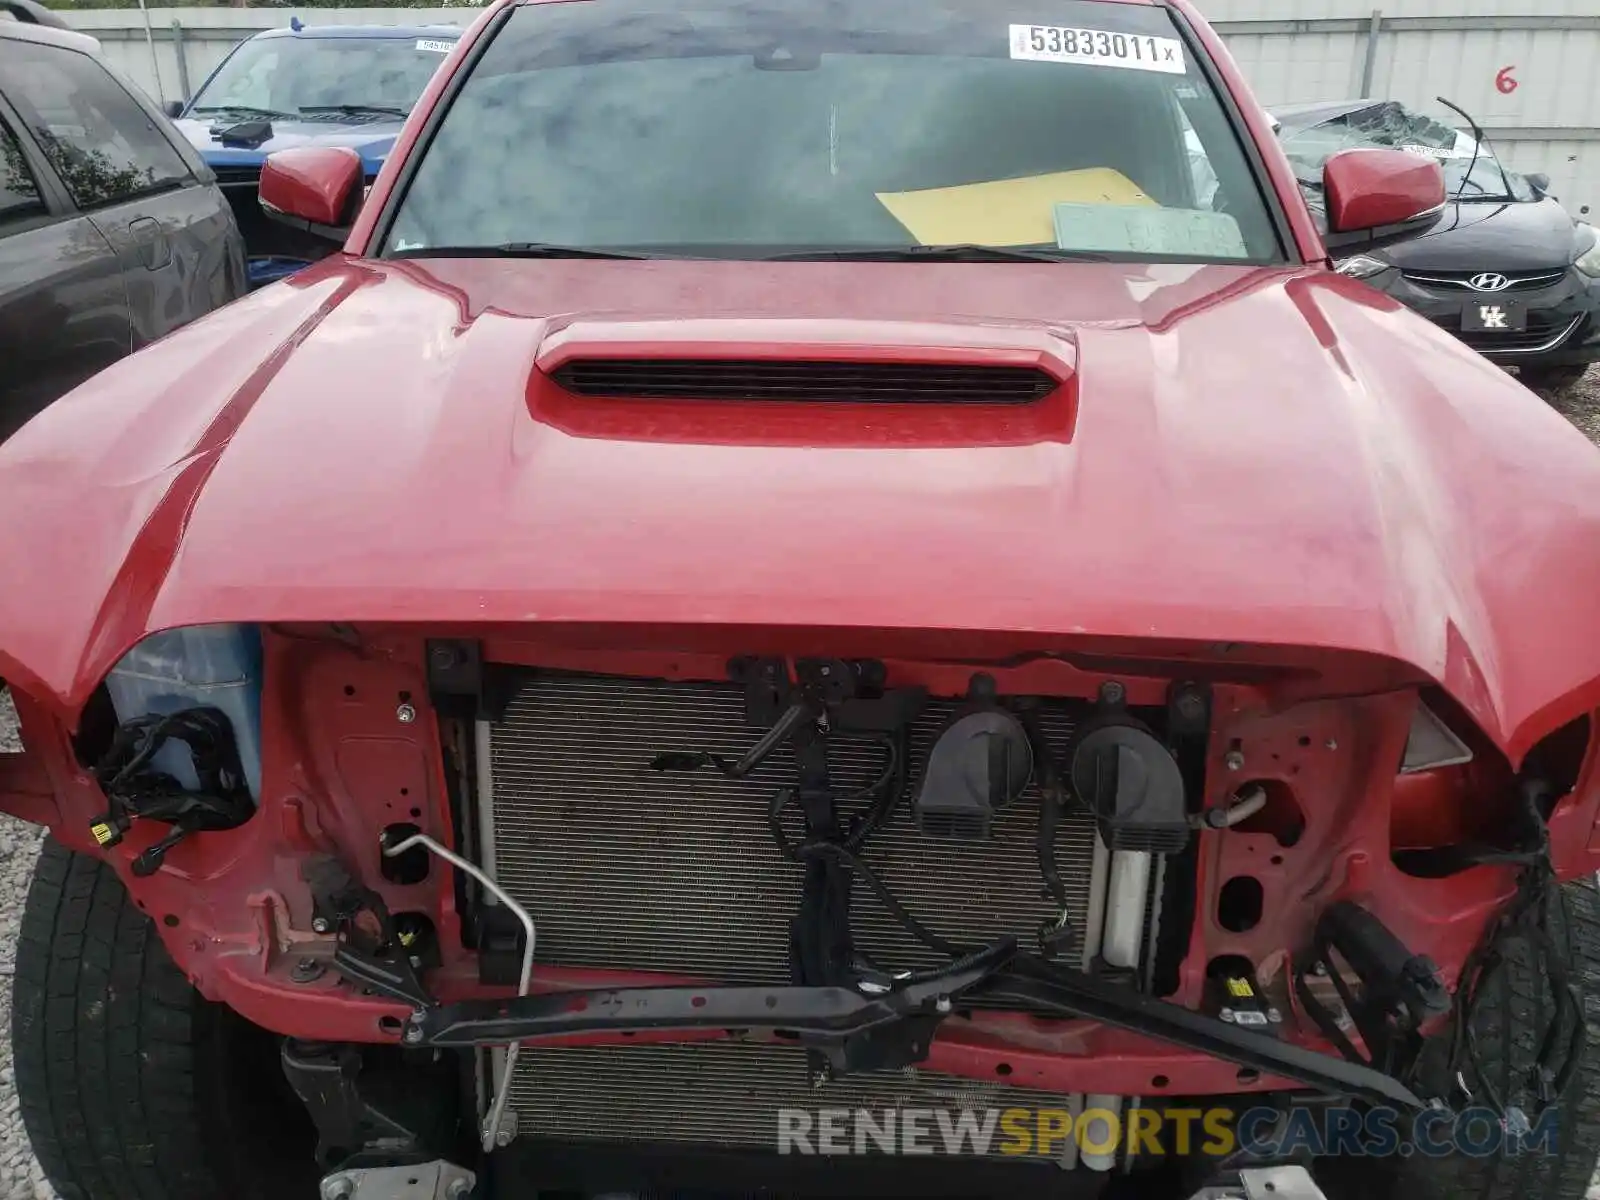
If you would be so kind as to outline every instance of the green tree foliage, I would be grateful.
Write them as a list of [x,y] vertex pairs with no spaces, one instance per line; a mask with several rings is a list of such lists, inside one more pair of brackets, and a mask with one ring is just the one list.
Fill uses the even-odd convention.
[[129,165],[118,168],[102,150],[75,146],[57,137],[47,129],[36,125],[33,132],[77,205],[87,207],[113,201],[137,193],[155,182],[154,168]]

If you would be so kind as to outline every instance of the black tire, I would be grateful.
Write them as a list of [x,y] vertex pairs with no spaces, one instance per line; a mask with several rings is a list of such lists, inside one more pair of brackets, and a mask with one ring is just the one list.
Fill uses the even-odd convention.
[[96,858],[76,854],[47,838],[33,876],[22,921],[13,988],[13,1055],[20,1110],[35,1154],[61,1200],[216,1200],[220,1197],[315,1197],[312,1127],[279,1068],[277,1039],[200,996],[170,960],[150,919],[133,904],[115,873]]
[[1581,365],[1541,368],[1520,368],[1519,377],[1525,386],[1549,398],[1556,396],[1577,385],[1585,377],[1588,367]]
[[[1559,1104],[1561,1117],[1556,1153],[1484,1158],[1456,1155],[1445,1158],[1412,1157],[1403,1161],[1392,1195],[1419,1200],[1582,1200],[1590,1184],[1600,1152],[1600,891],[1590,876],[1564,886],[1564,906],[1557,906],[1551,935],[1565,950],[1581,992],[1587,1033],[1584,1056]],[[1505,964],[1485,989],[1475,1022],[1483,1070],[1502,1097],[1515,1096],[1537,1052],[1537,1040],[1552,1012],[1552,998],[1544,977],[1535,969],[1525,942],[1508,943]],[[1442,1063],[1443,1054],[1430,1052],[1423,1065]],[[1436,1076],[1432,1080],[1443,1096],[1449,1082]],[[1443,1039],[1438,1039],[1427,1050],[1441,1051]]]

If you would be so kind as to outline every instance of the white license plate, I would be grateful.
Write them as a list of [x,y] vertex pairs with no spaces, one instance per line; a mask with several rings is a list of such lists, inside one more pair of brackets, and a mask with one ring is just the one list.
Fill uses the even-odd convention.
[[1477,333],[1516,332],[1525,330],[1527,326],[1527,308],[1523,304],[1501,301],[1484,300],[1467,303],[1463,308],[1462,331]]

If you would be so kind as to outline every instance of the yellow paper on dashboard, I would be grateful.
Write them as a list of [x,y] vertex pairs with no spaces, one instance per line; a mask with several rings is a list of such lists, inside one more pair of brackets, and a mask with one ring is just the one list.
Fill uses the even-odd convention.
[[1055,245],[1054,206],[1065,203],[1156,207],[1155,202],[1125,176],[1110,167],[1089,169],[907,192],[877,193],[876,197],[921,245],[975,244],[996,246]]

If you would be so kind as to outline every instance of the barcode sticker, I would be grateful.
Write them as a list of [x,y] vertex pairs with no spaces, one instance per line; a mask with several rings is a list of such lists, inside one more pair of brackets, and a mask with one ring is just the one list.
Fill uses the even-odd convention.
[[1178,39],[1069,27],[1011,24],[1010,29],[1010,56],[1014,59],[1107,66],[1182,75],[1186,73],[1182,44]]

